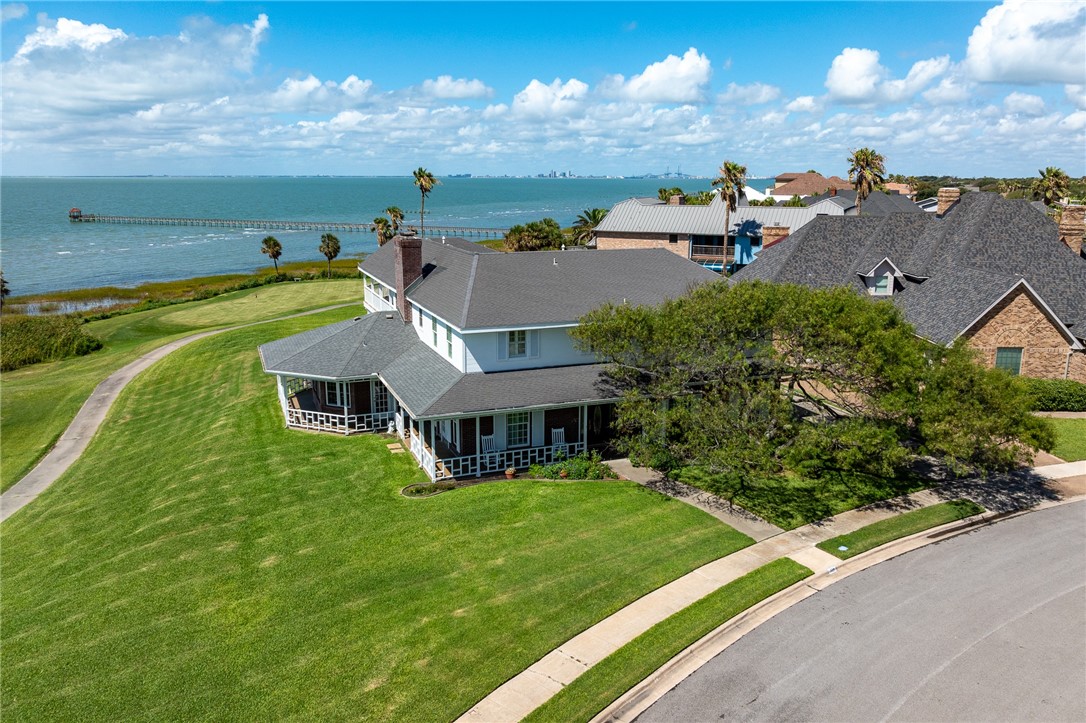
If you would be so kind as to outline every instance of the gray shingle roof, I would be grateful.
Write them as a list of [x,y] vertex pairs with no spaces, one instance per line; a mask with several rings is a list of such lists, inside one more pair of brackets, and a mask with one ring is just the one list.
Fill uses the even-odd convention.
[[605,365],[585,365],[511,371],[494,373],[476,373],[464,375],[425,411],[425,416],[439,416],[464,413],[476,413],[502,409],[512,409],[613,399],[618,397],[600,378]]
[[[905,196],[898,194],[889,194],[874,190],[861,204],[861,213],[866,216],[883,216],[893,213],[921,213],[924,211]],[[809,206],[824,200],[829,200],[840,205],[848,212],[854,212],[856,201],[856,191],[846,189],[838,191],[836,196],[831,196],[829,192],[809,198],[804,200]]]
[[390,314],[386,312],[368,315],[322,327],[261,345],[259,351],[265,371],[335,379],[358,378],[377,374],[400,355],[417,344],[423,345],[412,329],[401,321],[398,313]]
[[998,194],[967,193],[942,220],[931,214],[893,214],[883,217],[825,217],[817,219],[778,244],[762,251],[757,261],[731,277],[736,281],[755,279],[820,287],[845,285],[862,292],[864,285],[858,274],[865,274],[886,257],[902,271],[915,279],[928,279],[909,284],[892,298],[923,337],[947,343],[960,334],[1023,277],[1078,339],[1086,338],[1086,260],[1076,256],[1058,240],[1057,226],[1025,201],[1004,200]]
[[[666,234],[723,235],[725,220],[725,205],[718,194],[708,206],[670,206],[654,199],[629,199],[615,205],[596,229],[598,233],[612,232]],[[820,209],[783,207],[741,206],[729,215],[733,229],[751,221],[757,225],[786,226],[794,232],[822,213],[843,214],[844,210],[826,206]]]
[[[651,306],[684,293],[691,285],[719,279],[717,274],[663,249],[596,252],[565,252],[471,253],[427,239],[423,241],[423,276],[406,290],[409,299],[463,330],[573,323],[588,312],[608,302]],[[390,286],[394,285],[394,248],[389,243],[364,260],[359,268]]]

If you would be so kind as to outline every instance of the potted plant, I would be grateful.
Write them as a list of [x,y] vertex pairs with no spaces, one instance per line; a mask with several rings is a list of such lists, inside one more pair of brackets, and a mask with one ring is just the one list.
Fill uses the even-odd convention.
[[505,474],[507,479],[513,479],[516,473],[516,469],[514,467],[510,467],[505,470]]
[[559,472],[559,477],[563,479],[564,479],[568,478],[569,474],[568,470],[566,468],[562,468]]

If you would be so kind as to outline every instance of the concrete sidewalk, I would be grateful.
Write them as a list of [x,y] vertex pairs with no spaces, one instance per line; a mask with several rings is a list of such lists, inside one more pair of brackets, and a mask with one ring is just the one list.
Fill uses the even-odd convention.
[[[489,694],[457,720],[462,722],[511,723],[520,720],[594,665],[659,622],[735,579],[781,557],[787,556],[811,569],[817,574],[842,565],[842,561],[814,547],[819,542],[860,528],[910,509],[917,509],[962,496],[961,488],[952,486],[949,490],[938,492],[926,490],[883,503],[845,512],[827,520],[764,538],[749,547],[705,565],[640,598],[557,648]],[[1059,491],[1046,499],[1033,498],[1032,504],[1055,504],[1060,496],[1086,496],[1086,461],[1033,469],[1034,477],[1056,480]],[[973,493],[964,496],[1000,501],[1008,497],[1004,490],[984,490],[985,484],[1004,486],[1007,480],[975,481]]]
[[176,350],[203,338],[239,329],[319,313],[356,304],[339,304],[310,311],[247,324],[197,333],[166,344],[136,359],[110,375],[97,386],[54,446],[30,472],[0,496],[0,523],[33,500],[65,472],[81,455],[103,422],[111,406],[125,386],[140,373],[157,361]]

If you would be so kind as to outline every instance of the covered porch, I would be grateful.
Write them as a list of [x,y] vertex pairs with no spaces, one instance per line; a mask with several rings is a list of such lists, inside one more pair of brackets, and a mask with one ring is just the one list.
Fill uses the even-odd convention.
[[291,428],[336,433],[347,435],[365,432],[386,431],[395,417],[387,387],[377,378],[342,381],[332,381],[277,375],[278,394],[287,427]]
[[405,415],[402,435],[420,466],[434,481],[500,474],[510,468],[524,470],[534,464],[547,465],[592,450],[606,451],[611,442],[614,407],[612,403],[579,404],[581,405],[529,410],[510,410],[503,413],[484,414],[438,419],[414,419]]

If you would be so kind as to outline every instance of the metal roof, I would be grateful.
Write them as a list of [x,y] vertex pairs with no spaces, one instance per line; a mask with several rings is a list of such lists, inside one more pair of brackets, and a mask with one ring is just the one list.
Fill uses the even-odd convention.
[[[706,206],[687,205],[675,206],[652,200],[633,198],[616,204],[596,228],[597,233],[615,232],[625,233],[712,235],[723,235],[725,220],[725,204],[718,195]],[[733,232],[745,223],[760,226],[786,226],[793,233],[820,214],[842,215],[844,211],[831,205],[826,205],[820,209],[776,206],[740,206],[729,215]]]

